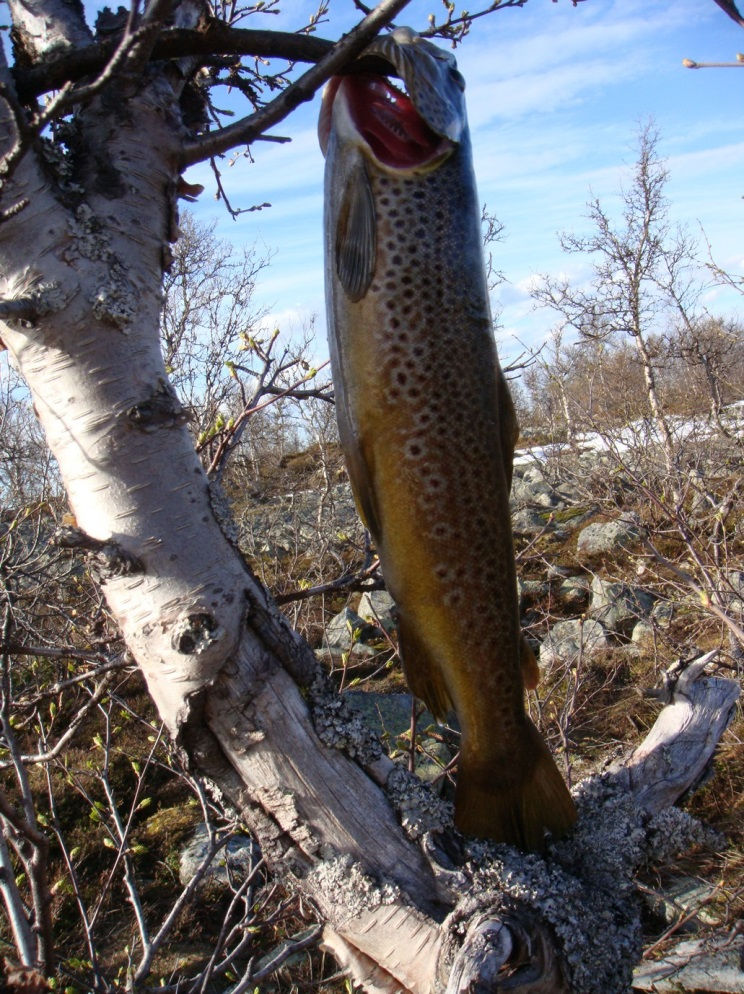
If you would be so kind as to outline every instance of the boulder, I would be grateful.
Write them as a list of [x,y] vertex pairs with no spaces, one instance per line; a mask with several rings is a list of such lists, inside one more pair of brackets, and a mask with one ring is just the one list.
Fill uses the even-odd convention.
[[[248,836],[239,834],[233,836],[215,855],[200,883],[201,888],[212,884],[226,889],[231,882],[239,884],[250,873],[261,858],[261,852],[255,841]],[[209,848],[209,840],[206,827],[202,822],[195,830],[191,840],[186,845],[179,856],[179,880],[184,887],[195,875]]]
[[361,597],[358,608],[358,614],[363,620],[380,627],[389,633],[396,629],[395,608],[395,602],[386,590],[375,590],[366,592]]
[[522,581],[518,581],[518,591],[520,598],[520,604],[523,601],[528,601],[533,603],[548,595],[550,590],[549,584],[542,580],[526,580]]
[[549,519],[549,514],[545,511],[539,511],[529,507],[525,507],[515,513],[512,518],[512,527],[515,535],[525,535],[529,536],[536,535],[546,530],[551,530],[555,527]]
[[574,612],[583,612],[590,602],[590,585],[585,576],[569,576],[562,581],[556,589],[555,596],[563,607]]
[[595,576],[591,586],[591,602],[589,613],[591,617],[601,622],[605,629],[610,632],[630,638],[634,628],[638,621],[646,619],[650,614],[655,601],[653,595],[639,588],[630,586],[623,583],[607,581]]
[[530,484],[545,483],[545,476],[541,468],[534,461],[524,469],[521,475],[522,478],[525,482]]
[[551,509],[562,503],[552,487],[545,480],[534,481],[522,476],[513,480],[511,496],[513,503],[520,507],[525,505]]
[[[413,699],[411,693],[382,693],[359,691],[348,691],[343,695],[351,708],[364,717],[365,724],[375,730],[387,744],[390,751],[394,752],[397,738],[409,734]],[[454,755],[444,742],[427,736],[425,730],[434,724],[434,717],[426,710],[417,720],[418,746],[415,757],[415,773],[425,781],[435,780],[452,759]],[[403,760],[403,755],[393,757]]]
[[353,648],[356,655],[372,655],[377,650],[367,643],[378,642],[385,637],[379,627],[371,624],[360,617],[358,613],[346,607],[329,621],[325,628],[323,641],[325,649],[338,654],[348,652]]
[[588,555],[593,555],[605,553],[615,553],[620,550],[628,550],[637,544],[641,537],[642,531],[638,523],[630,518],[626,518],[604,523],[596,522],[588,525],[581,531],[578,537],[578,550]]
[[601,655],[608,647],[607,635],[602,624],[595,620],[571,619],[554,625],[550,630],[546,639],[540,647],[539,660],[541,665],[547,666],[556,663],[572,662],[582,655],[586,657]]

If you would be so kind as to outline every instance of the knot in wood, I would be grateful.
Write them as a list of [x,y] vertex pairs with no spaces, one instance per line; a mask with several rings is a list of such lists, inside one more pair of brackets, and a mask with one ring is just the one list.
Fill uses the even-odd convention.
[[201,652],[215,641],[219,627],[218,623],[214,616],[207,612],[197,612],[188,615],[178,621],[174,627],[171,638],[171,644],[176,651],[185,655],[190,655]]

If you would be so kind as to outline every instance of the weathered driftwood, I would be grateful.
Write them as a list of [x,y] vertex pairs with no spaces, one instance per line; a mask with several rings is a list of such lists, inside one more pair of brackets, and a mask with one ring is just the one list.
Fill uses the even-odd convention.
[[650,692],[666,704],[649,734],[632,755],[614,768],[619,782],[649,813],[656,813],[673,804],[687,791],[699,784],[709,766],[713,750],[730,721],[738,696],[738,685],[732,681],[706,676],[706,667],[717,654],[714,650],[687,665],[679,661],[666,672],[661,689]]

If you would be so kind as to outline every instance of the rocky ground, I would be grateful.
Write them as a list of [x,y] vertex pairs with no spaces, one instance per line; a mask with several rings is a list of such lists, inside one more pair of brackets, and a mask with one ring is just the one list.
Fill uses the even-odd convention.
[[[544,449],[518,452],[511,501],[519,573],[518,592],[523,626],[539,660],[542,678],[538,691],[529,695],[528,707],[557,754],[570,782],[639,741],[655,719],[652,686],[669,663],[717,648],[723,650],[724,666],[736,665],[721,626],[702,620],[694,596],[649,566],[645,509],[634,500],[623,501],[623,480],[617,479],[614,506],[591,498],[576,467],[564,480]],[[691,808],[729,835],[719,852],[698,853],[671,866],[654,869],[642,885],[647,906],[648,950],[635,976],[638,989],[663,991],[692,990],[743,992],[744,978],[738,960],[744,952],[739,920],[744,916],[744,810],[741,795],[744,779],[740,719],[723,743],[715,777],[691,802]],[[384,589],[326,599],[325,612],[310,631],[318,653],[350,701],[383,736],[391,753],[449,795],[457,746],[457,729],[438,725],[407,693],[396,653],[394,604]],[[342,479],[326,490],[311,489],[263,501],[244,520],[242,541],[251,556],[279,564],[303,549],[317,548],[321,534],[341,562],[349,562],[365,542],[347,484]],[[744,571],[732,567],[726,574],[730,589],[729,608],[738,618],[744,614]],[[587,474],[601,471],[602,455],[586,444],[582,457]]]

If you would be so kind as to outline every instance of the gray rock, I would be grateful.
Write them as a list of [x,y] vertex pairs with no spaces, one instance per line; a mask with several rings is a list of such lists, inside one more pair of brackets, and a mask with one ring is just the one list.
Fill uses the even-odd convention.
[[[390,749],[394,749],[396,740],[409,732],[411,720],[412,695],[408,693],[397,693],[387,694],[359,691],[348,691],[343,695],[351,707],[365,718],[365,723],[378,733]],[[426,710],[418,719],[417,728],[419,739],[415,759],[415,773],[425,780],[433,780],[441,774],[442,770],[454,757],[444,742],[427,737],[424,730],[435,723],[433,716]]]
[[581,495],[576,486],[570,483],[562,482],[555,487],[554,491],[560,500],[571,505],[576,505],[581,503]]
[[357,613],[361,618],[390,632],[396,628],[395,613],[395,602],[386,590],[375,590],[364,593],[360,600]]
[[364,718],[367,725],[384,739],[395,738],[407,731],[411,726],[411,704],[413,697],[409,694],[385,694],[369,693],[363,690],[347,690],[343,696],[348,705]]
[[650,621],[640,620],[633,626],[631,637],[631,642],[640,647],[653,645],[655,641],[656,628]]
[[662,898],[664,907],[661,912],[669,925],[673,924],[679,917],[681,912],[696,911],[696,915],[688,924],[689,928],[694,929],[702,922],[709,925],[720,925],[720,917],[706,905],[717,889],[716,884],[699,878],[684,875],[676,878],[664,887]]
[[538,476],[531,467],[521,475],[514,475],[511,493],[512,506],[518,508],[526,506],[541,509],[554,509],[566,506],[566,499],[560,492],[543,478],[541,474]]
[[641,536],[641,528],[636,522],[626,519],[621,519],[605,523],[594,523],[587,526],[581,531],[578,537],[578,548],[580,552],[591,555],[603,553],[612,553],[622,550],[628,550],[637,544]]
[[546,666],[556,663],[570,662],[577,659],[580,654],[586,657],[601,655],[608,647],[607,635],[602,624],[595,620],[572,619],[555,624],[550,630],[548,636],[541,646],[539,656],[540,664]]
[[536,463],[533,463],[525,468],[522,474],[522,479],[526,482],[531,484],[544,483],[545,479],[544,473]]
[[383,636],[379,628],[366,622],[355,611],[346,607],[329,621],[324,632],[324,648],[339,653],[348,652],[353,646],[356,653],[364,654],[365,648],[371,655],[375,650],[366,643],[380,640]]
[[[253,839],[244,835],[234,835],[215,855],[199,886],[215,885],[225,888],[232,882],[238,884],[244,880],[261,858],[260,849]],[[179,860],[179,880],[184,887],[195,875],[209,848],[209,842],[206,826],[202,823],[197,827],[191,840],[182,851]]]
[[[354,690],[344,692],[343,697],[351,708],[364,717],[366,724],[380,735],[383,739],[396,738],[410,729],[412,698],[411,693],[393,693],[387,694]],[[423,720],[428,724],[433,720],[427,712]]]
[[598,577],[594,577],[591,588],[592,596],[589,611],[590,616],[601,622],[607,630],[613,633],[630,637],[637,622],[645,619],[650,615],[655,599],[652,595],[642,589],[617,582],[606,581]]
[[633,978],[633,988],[667,994],[689,991],[705,991],[720,994],[744,994],[744,972],[741,967],[744,950],[744,934],[731,936],[728,931],[725,935],[708,939],[689,939],[678,944],[657,960],[644,962],[636,968]]
[[594,507],[583,509],[574,506],[570,508],[571,513],[561,515],[558,525],[561,531],[569,534],[584,526],[586,523],[598,513],[598,509]]
[[669,628],[674,616],[674,606],[672,601],[660,600],[653,605],[650,617],[654,624],[659,628],[665,630]]
[[540,511],[527,507],[516,512],[512,518],[512,526],[514,534],[519,535],[536,535],[546,530],[552,530],[554,526],[548,519],[548,514],[544,511]]
[[562,606],[572,611],[580,612],[586,608],[590,599],[590,584],[584,576],[572,576],[563,580],[556,590],[556,597]]
[[571,567],[549,562],[546,566],[547,576],[551,579],[566,579],[573,576],[575,571]]
[[550,587],[547,582],[540,580],[525,580],[518,584],[518,590],[520,590],[520,600],[528,598],[534,601],[549,594]]
[[328,493],[317,489],[297,492],[264,500],[255,497],[239,520],[239,535],[241,547],[252,557],[293,555],[299,544],[311,550],[327,542],[330,536],[335,548],[341,550],[347,547],[350,536],[356,543],[361,539],[363,527],[358,517],[348,483],[335,485]]

